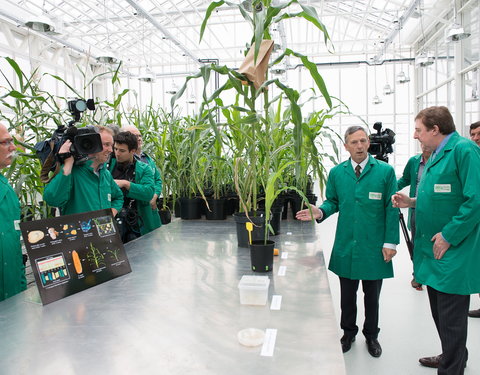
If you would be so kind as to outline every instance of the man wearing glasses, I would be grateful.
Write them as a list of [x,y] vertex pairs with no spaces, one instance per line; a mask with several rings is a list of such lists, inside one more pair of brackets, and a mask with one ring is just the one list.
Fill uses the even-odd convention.
[[[21,211],[19,201],[13,189],[8,183],[6,178],[0,174],[0,216],[3,220],[0,220],[0,301],[10,297],[26,289],[25,266],[24,268],[20,239],[20,234],[18,226]],[[0,123],[0,169],[5,168],[11,164],[16,147],[14,144],[13,139],[4,125]]]

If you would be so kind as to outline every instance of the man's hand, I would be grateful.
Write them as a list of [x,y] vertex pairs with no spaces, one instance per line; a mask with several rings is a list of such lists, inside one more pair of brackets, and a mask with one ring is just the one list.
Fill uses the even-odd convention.
[[125,188],[127,190],[131,189],[130,188],[130,181],[126,180],[122,180],[116,179],[114,180],[120,188]]
[[449,249],[450,245],[451,244],[446,241],[445,241],[443,237],[440,232],[439,232],[432,237],[431,241],[434,242],[433,247],[434,258],[438,260],[440,260],[448,249]]
[[[72,155],[64,160],[63,170],[63,174],[66,176],[70,175],[74,164],[74,159]],[[72,143],[70,140],[66,140],[59,149],[58,154],[62,154],[69,153],[71,148]]]
[[405,194],[403,193],[398,192],[391,197],[392,201],[393,207],[404,208],[415,207],[416,200],[411,198]]
[[158,195],[156,194],[154,194],[153,197],[150,202],[150,206],[152,210],[156,210],[157,208],[157,201]]
[[383,256],[386,263],[390,262],[395,255],[396,255],[397,251],[393,249],[383,247],[382,250]]
[[117,217],[116,216],[118,212],[115,208],[111,208],[113,216],[113,217]]
[[296,213],[296,218],[299,220],[304,221],[308,221],[316,219],[322,219],[323,215],[321,210],[317,207],[314,205],[310,205],[312,211],[313,217],[310,213],[309,209],[307,209],[301,210]]

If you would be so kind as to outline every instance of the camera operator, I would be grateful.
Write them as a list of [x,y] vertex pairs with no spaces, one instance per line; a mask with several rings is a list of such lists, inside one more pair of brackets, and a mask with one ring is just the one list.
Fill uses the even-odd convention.
[[138,147],[135,155],[135,159],[142,162],[147,164],[153,169],[154,175],[154,180],[155,192],[150,202],[150,206],[152,211],[152,219],[150,231],[158,228],[162,225],[158,211],[157,202],[158,197],[162,194],[162,179],[161,174],[153,159],[142,150],[143,141],[142,136],[138,128],[133,125],[126,125],[128,126],[122,127],[122,131],[126,131],[134,134],[137,138],[138,143]]
[[82,164],[75,164],[74,156],[71,153],[71,140],[66,140],[59,149],[58,156],[64,161],[60,171],[45,188],[43,198],[51,206],[59,208],[62,215],[80,213],[102,209],[111,208],[114,217],[122,207],[123,203],[123,195],[120,189],[113,179],[109,171],[105,168],[104,164],[109,158],[112,151],[113,141],[112,130],[98,125],[97,129],[100,135],[103,149],[99,152],[88,155],[88,160]]
[[134,157],[138,147],[137,137],[133,134],[129,132],[119,132],[114,139],[115,142],[114,147],[115,158],[110,161],[109,169],[118,186],[121,188],[124,195],[124,202],[123,207],[117,218],[119,224],[123,242],[126,243],[147,233],[152,230],[153,212],[150,207],[150,201],[154,194],[154,180],[153,171],[151,167],[145,163],[139,162]]

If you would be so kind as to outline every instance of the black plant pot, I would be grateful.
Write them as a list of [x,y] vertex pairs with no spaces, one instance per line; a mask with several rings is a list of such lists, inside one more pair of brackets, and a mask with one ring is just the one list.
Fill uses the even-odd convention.
[[202,200],[198,198],[180,198],[180,208],[181,218],[187,220],[196,219],[200,219],[201,217],[201,204]]
[[165,225],[170,223],[171,221],[171,214],[170,210],[166,209],[167,210],[159,210],[158,212],[160,216],[160,218],[162,225]]
[[181,208],[180,199],[177,199],[175,202],[174,209],[174,214],[176,218],[181,217]]
[[298,193],[294,192],[293,191],[291,197],[290,201],[290,205],[292,213],[292,216],[295,220],[296,218],[296,213],[303,208],[303,199]]
[[272,206],[271,211],[271,216],[270,223],[274,232],[273,235],[278,235],[280,232],[282,213],[284,209],[283,203],[282,201],[282,205],[276,205]]
[[310,204],[316,205],[316,204],[318,197],[314,194],[307,194],[306,196],[309,201]]
[[206,219],[209,220],[225,220],[226,218],[226,204],[227,200],[224,198],[222,199],[207,199],[207,200],[210,210],[206,209]]
[[263,212],[257,212],[255,217],[253,212],[249,214],[250,220],[248,219],[245,213],[235,213],[233,216],[235,220],[236,224],[237,236],[238,247],[242,247],[249,248],[249,235],[245,224],[251,220],[253,223],[253,230],[251,234],[252,241],[257,240],[263,240],[265,237],[265,217]]
[[250,246],[251,266],[253,271],[258,272],[270,272],[273,268],[273,264],[274,250],[275,242],[271,240],[267,240],[265,245],[265,240],[254,240]]
[[229,196],[231,197],[227,197],[226,206],[226,215],[232,215],[236,212],[238,212],[239,205],[239,201],[238,197],[234,196]]

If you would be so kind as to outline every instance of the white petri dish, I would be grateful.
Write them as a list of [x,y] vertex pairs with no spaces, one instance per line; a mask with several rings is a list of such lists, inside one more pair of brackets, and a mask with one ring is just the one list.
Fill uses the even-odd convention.
[[240,330],[237,335],[238,340],[240,344],[249,347],[254,347],[263,344],[265,333],[264,331],[256,328],[245,328],[247,329]]

